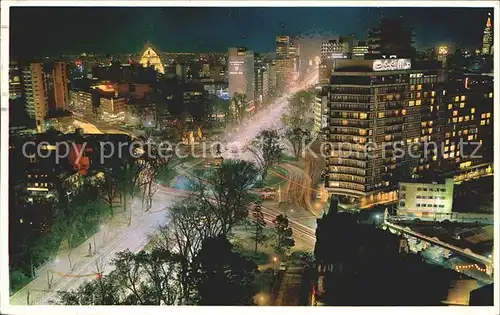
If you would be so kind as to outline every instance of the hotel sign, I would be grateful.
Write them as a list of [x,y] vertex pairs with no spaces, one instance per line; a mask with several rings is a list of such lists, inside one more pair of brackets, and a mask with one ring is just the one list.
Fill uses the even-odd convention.
[[378,59],[373,61],[373,71],[386,71],[403,70],[407,70],[411,69],[411,60],[409,59]]

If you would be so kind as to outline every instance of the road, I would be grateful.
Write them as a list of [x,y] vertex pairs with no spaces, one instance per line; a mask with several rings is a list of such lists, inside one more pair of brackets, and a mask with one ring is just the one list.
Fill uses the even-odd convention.
[[[154,197],[152,209],[148,212],[143,212],[140,201],[132,206],[132,221],[130,227],[126,222],[125,213],[117,213],[113,219],[104,228],[74,250],[62,249],[54,261],[43,266],[37,272],[38,276],[30,283],[10,297],[10,303],[14,305],[27,305],[28,291],[30,296],[30,304],[48,304],[57,297],[57,291],[73,290],[85,281],[96,277],[96,262],[104,273],[109,272],[111,267],[110,262],[116,253],[128,249],[134,252],[143,248],[148,243],[148,236],[156,230],[160,224],[164,224],[167,206],[183,197],[181,193],[164,189],[160,187]],[[47,279],[53,274],[53,280],[50,290]],[[91,251],[96,250],[96,254],[89,255],[89,243],[93,247]]]
[[[57,292],[73,290],[86,281],[95,278],[97,264],[104,274],[112,269],[111,261],[116,253],[127,249],[133,252],[141,250],[147,243],[149,235],[155,232],[159,225],[164,223],[165,214],[168,206],[182,198],[185,194],[161,187],[154,197],[152,209],[146,213],[142,211],[140,203],[132,207],[132,223],[128,226],[117,225],[113,227],[104,228],[78,247],[72,250],[60,250],[58,257],[54,261],[39,268],[37,277],[30,283],[10,297],[10,304],[15,305],[22,305],[51,304],[56,303]],[[232,141],[248,141],[256,136],[260,131],[269,127],[280,118],[286,108],[287,98],[294,92],[316,82],[318,74],[308,77],[306,83],[293,89],[290,94],[283,96],[270,106],[271,110],[267,113],[263,112],[258,113],[246,126],[232,135]],[[79,121],[80,125],[92,133],[102,133],[102,127],[98,128],[86,121]],[[304,230],[312,237],[310,228],[298,222],[290,222],[297,231]],[[91,255],[88,246],[94,244],[95,254]],[[50,286],[49,279],[53,276]]]

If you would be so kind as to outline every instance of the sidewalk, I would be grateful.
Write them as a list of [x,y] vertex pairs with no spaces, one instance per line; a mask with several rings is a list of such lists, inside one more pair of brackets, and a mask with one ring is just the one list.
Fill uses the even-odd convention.
[[[73,249],[65,248],[61,248],[57,256],[52,262],[48,262],[39,268],[36,272],[36,278],[24,287],[10,297],[10,304],[15,305],[34,305],[43,303],[46,296],[52,296],[64,286],[68,286],[71,281],[78,279],[82,281],[96,278],[97,268],[96,263],[100,265],[100,269],[104,269],[109,266],[110,260],[114,257],[105,257],[109,259],[102,259],[110,248],[116,247],[118,241],[122,241],[121,238],[128,233],[133,232],[141,223],[141,218],[147,215],[151,212],[157,212],[166,206],[164,196],[159,198],[166,193],[157,192],[153,199],[153,206],[151,210],[147,212],[143,212],[141,203],[138,199],[135,205],[132,205],[132,221],[130,227],[128,224],[128,217],[129,213],[118,210],[113,218],[106,223],[101,230],[91,236],[78,247]],[[89,243],[91,247],[89,250]]]

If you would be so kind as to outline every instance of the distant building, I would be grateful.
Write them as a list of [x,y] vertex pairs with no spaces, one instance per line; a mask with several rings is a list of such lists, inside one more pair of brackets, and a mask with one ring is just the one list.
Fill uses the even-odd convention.
[[294,77],[295,62],[296,54],[296,50],[294,46],[292,38],[289,36],[276,36],[276,58],[275,62],[276,68],[276,84],[278,93],[282,93],[293,83]]
[[25,101],[26,111],[29,117],[35,121],[36,128],[40,133],[44,128],[44,120],[48,110],[47,96],[46,93],[45,74],[42,63],[33,63],[23,68],[23,92]]
[[354,46],[352,50],[352,59],[365,59],[365,55],[368,55],[369,53],[369,46],[363,41],[358,41],[357,45]]
[[125,119],[125,107],[127,103],[124,98],[108,97],[100,97],[100,105],[99,109],[101,114],[102,119],[109,121],[117,121]]
[[9,64],[9,98],[12,99],[16,99],[21,98],[22,94],[21,75],[21,71],[17,62],[11,61]]
[[398,206],[398,215],[409,215],[417,217],[428,218],[447,219],[451,217],[453,206],[453,196],[454,182],[453,178],[448,178],[442,183],[433,182],[429,183],[417,182],[403,182],[399,184],[399,193],[398,197],[399,201]]
[[186,70],[185,65],[181,64],[177,64],[175,67],[175,71],[177,78],[178,76],[180,80],[185,81],[186,79]]
[[255,95],[254,76],[254,55],[252,51],[249,51],[244,48],[229,48],[228,57],[228,64],[229,69],[228,73],[229,89],[229,96],[233,97],[235,93],[241,93],[246,95],[246,98],[249,104],[253,104]]
[[313,132],[316,134],[320,133],[323,129],[327,127],[328,107],[328,88],[320,85],[317,85],[315,89],[314,117],[314,123]]
[[152,67],[158,72],[162,74],[166,73],[165,72],[163,62],[158,51],[155,50],[151,44],[147,44],[145,48],[143,49],[139,63],[144,67]]
[[370,54],[379,58],[383,56],[389,57],[390,56],[395,56],[398,58],[404,58],[413,57],[415,54],[415,50],[412,46],[413,42],[413,30],[403,25],[403,18],[390,19],[382,17],[379,26],[370,30],[369,33],[368,44],[370,48]]
[[481,51],[481,54],[486,55],[493,55],[493,27],[491,21],[491,15],[489,12],[488,15],[483,35]]
[[92,92],[79,91],[71,90],[69,94],[70,96],[70,108],[75,114],[80,115],[86,115],[91,114],[95,112],[95,108],[97,104],[94,104]]
[[449,56],[449,50],[448,46],[442,45],[444,46],[439,46],[437,50],[437,60],[441,62],[442,62],[443,69],[447,67],[447,60]]

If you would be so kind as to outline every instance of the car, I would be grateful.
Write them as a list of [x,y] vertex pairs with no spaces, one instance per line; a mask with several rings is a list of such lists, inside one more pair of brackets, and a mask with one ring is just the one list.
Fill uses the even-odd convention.
[[286,271],[287,269],[287,264],[285,262],[281,262],[279,268],[280,271]]

